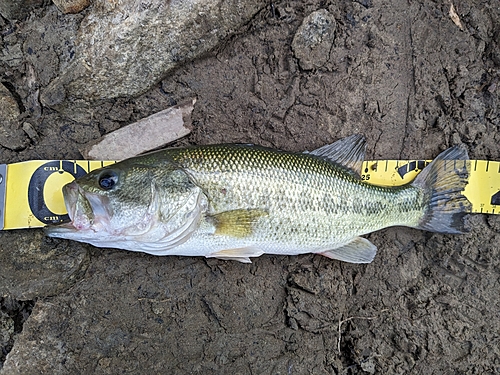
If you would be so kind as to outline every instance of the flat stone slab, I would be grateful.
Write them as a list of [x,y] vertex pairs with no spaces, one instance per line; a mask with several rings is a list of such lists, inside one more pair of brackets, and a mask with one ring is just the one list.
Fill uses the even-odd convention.
[[196,99],[188,99],[182,103],[159,112],[110,133],[97,140],[87,144],[82,150],[80,150],[85,159],[102,160],[121,160],[135,156],[145,152],[159,148],[168,144],[190,133],[191,131],[191,115]]

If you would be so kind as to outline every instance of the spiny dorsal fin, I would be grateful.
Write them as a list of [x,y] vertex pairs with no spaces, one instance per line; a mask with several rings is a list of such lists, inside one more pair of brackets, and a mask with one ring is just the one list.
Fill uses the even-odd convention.
[[332,144],[326,145],[307,153],[321,157],[338,164],[348,169],[353,171],[358,175],[360,174],[363,162],[365,158],[366,144],[364,136],[357,134],[336,141]]
[[258,209],[239,209],[237,210],[226,211],[210,216],[213,220],[216,229],[215,232],[216,235],[225,235],[240,238],[246,237],[252,234],[253,230],[253,225],[260,217],[269,215],[267,211]]

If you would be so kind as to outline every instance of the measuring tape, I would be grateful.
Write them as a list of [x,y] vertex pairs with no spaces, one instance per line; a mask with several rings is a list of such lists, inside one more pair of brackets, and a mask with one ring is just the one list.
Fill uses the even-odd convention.
[[4,165],[0,165],[0,206],[1,210],[0,219],[0,230],[43,227],[48,224],[55,224],[70,220],[66,210],[62,193],[62,187],[76,178],[80,177],[91,171],[115,163],[111,161],[79,161],[57,160],[36,160]]
[[[472,213],[477,213],[500,214],[500,207],[496,206],[500,204],[500,162],[481,160],[470,160],[470,171],[468,183],[463,193],[472,204]],[[399,186],[411,182],[425,166],[429,164],[432,160],[413,160],[409,161],[397,160],[381,160],[379,161],[365,161],[363,164],[361,178],[365,181],[374,185],[393,186]]]
[[[38,160],[17,163],[0,165],[0,230],[43,227],[48,224],[55,224],[70,220],[64,204],[61,187],[76,178],[80,177],[93,170],[115,163],[114,161],[79,161],[57,160]],[[463,192],[471,203],[473,213],[483,213],[496,214],[500,213],[500,180],[500,162],[480,160],[471,160],[471,169],[468,184]],[[413,160],[409,161],[395,160],[380,160],[363,162],[361,178],[366,182],[374,185],[391,186],[397,186],[405,184],[413,180],[422,169],[428,164],[431,160]]]

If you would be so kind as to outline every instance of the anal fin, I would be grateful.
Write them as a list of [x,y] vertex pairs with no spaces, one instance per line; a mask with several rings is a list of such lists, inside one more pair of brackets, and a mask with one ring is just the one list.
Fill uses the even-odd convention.
[[210,254],[205,257],[210,258],[215,258],[225,260],[233,260],[238,261],[244,263],[251,263],[250,257],[258,257],[265,253],[258,248],[252,247],[243,247],[241,248],[227,249],[218,251]]
[[320,254],[329,258],[347,262],[352,263],[371,263],[376,255],[377,247],[368,240],[364,238],[360,237],[356,237],[350,242],[338,248],[333,249],[316,253]]

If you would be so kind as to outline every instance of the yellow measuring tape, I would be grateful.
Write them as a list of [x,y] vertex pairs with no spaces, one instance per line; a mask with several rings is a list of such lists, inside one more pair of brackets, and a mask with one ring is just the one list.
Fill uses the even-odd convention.
[[0,186],[0,208],[3,207],[0,217],[0,229],[13,229],[42,227],[48,224],[54,224],[69,220],[62,195],[62,186],[76,178],[84,175],[90,171],[114,163],[113,161],[78,161],[56,160],[35,160],[5,165],[0,165],[0,175],[2,176]]
[[[472,213],[477,213],[500,214],[500,207],[496,206],[500,204],[500,162],[481,160],[470,160],[471,166],[469,181],[463,193],[472,204]],[[410,161],[394,160],[382,160],[378,161],[364,161],[362,169],[362,179],[375,185],[396,186],[402,185],[411,182],[424,167],[432,161],[430,160],[414,160]]]
[[[61,189],[63,185],[91,171],[115,163],[111,161],[79,161],[57,160],[37,160],[17,163],[0,165],[0,229],[36,228],[69,220],[64,203]],[[480,160],[471,160],[471,168],[469,182],[463,194],[472,202],[472,213],[500,214],[500,180],[500,162]],[[409,161],[395,160],[380,160],[363,162],[361,178],[368,183],[387,186],[398,186],[412,181],[421,170],[428,164],[431,160],[413,160]]]

